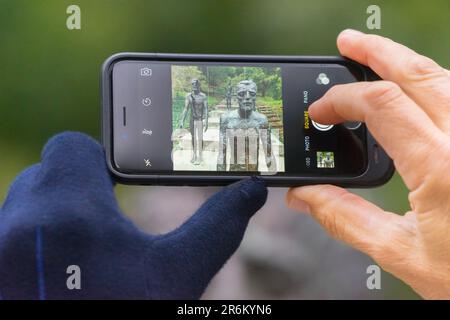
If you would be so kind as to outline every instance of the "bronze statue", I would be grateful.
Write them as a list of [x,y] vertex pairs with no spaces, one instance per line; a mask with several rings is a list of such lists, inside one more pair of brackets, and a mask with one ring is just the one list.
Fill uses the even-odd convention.
[[183,128],[188,111],[190,114],[190,128],[192,143],[192,154],[191,163],[198,165],[202,162],[203,142],[203,128],[205,132],[208,128],[208,112],[207,97],[205,93],[201,92],[200,83],[198,79],[193,79],[191,83],[192,85],[192,91],[186,95],[185,104],[180,121],[179,128]]
[[230,164],[229,171],[259,171],[259,163],[258,159],[259,151],[259,143],[261,140],[267,166],[270,172],[276,172],[276,166],[275,158],[272,153],[272,148],[270,126],[266,116],[256,111],[256,100],[257,86],[252,80],[245,80],[238,83],[236,91],[239,109],[227,112],[220,117],[219,152],[217,170],[222,171],[227,171],[227,152],[230,152]]

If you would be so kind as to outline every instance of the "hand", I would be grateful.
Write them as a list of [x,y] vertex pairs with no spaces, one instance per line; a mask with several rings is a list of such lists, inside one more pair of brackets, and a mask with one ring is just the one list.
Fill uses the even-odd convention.
[[[0,213],[0,296],[4,299],[167,299],[198,299],[211,279],[234,252],[240,243],[250,217],[265,203],[267,191],[263,182],[255,179],[245,180],[225,188],[212,197],[181,227],[165,235],[149,235],[141,231],[122,214],[115,198],[112,181],[107,170],[103,149],[98,143],[84,134],[76,133],[63,133],[52,138],[45,147],[42,154],[42,162],[25,170],[13,183]],[[67,290],[66,281],[70,275],[65,272],[69,265],[78,265],[81,269],[81,290]]]
[[450,298],[450,110],[450,73],[430,59],[388,39],[374,35],[366,35],[349,29],[340,34],[336,43],[342,55],[371,67],[384,81],[354,83],[335,86],[309,108],[309,115],[316,121],[326,124],[335,124],[347,120],[364,121],[370,131],[394,161],[395,166],[410,192],[409,199],[411,210],[402,216],[385,211],[344,189],[328,185],[308,186],[291,189],[287,195],[288,206],[301,211],[308,211],[333,236],[368,254],[383,268],[404,281],[425,298]]

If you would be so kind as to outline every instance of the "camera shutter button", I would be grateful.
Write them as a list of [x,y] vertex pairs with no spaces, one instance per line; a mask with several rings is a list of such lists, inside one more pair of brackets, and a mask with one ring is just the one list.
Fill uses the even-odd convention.
[[315,128],[320,131],[327,131],[333,128],[334,125],[327,125],[318,123],[313,120],[311,120],[312,123]]

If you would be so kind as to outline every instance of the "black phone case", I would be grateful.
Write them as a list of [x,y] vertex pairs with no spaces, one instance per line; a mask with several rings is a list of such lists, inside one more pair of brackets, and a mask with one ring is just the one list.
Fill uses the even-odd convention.
[[[267,56],[245,55],[217,55],[183,54],[137,53],[118,53],[108,58],[102,66],[101,75],[102,143],[105,149],[107,165],[113,177],[117,182],[127,184],[189,186],[217,186],[226,185],[251,176],[230,176],[213,176],[194,174],[190,175],[150,174],[126,174],[119,171],[114,167],[113,161],[112,108],[112,80],[111,73],[114,63],[126,59],[139,60],[191,61],[232,62],[244,62],[303,63],[326,64],[334,63],[347,65],[352,64],[361,69],[366,81],[379,80],[378,76],[370,69],[346,58],[335,56]],[[351,177],[314,177],[257,175],[261,179],[265,180],[268,186],[281,187],[288,187],[315,184],[331,184],[344,187],[361,188],[375,187],[386,183],[392,176],[395,170],[392,161],[367,130],[367,140],[368,162],[367,170],[359,176]]]

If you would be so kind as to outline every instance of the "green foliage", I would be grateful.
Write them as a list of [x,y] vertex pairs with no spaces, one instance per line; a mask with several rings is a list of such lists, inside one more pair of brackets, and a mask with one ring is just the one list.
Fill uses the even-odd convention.
[[192,80],[195,79],[199,80],[203,84],[206,82],[204,73],[198,67],[194,66],[172,66],[172,89],[174,93],[184,92],[187,93],[191,91],[192,85]]
[[252,80],[256,83],[258,90],[258,95],[264,97],[269,96],[275,99],[281,99],[281,77],[279,68],[271,68],[249,67],[243,67],[241,72],[231,79],[232,83],[236,84],[242,80]]
[[[176,99],[173,99],[172,124],[173,129],[179,128],[178,127],[181,119],[181,115],[184,108],[184,98],[180,98]],[[187,128],[189,125],[189,120],[187,117],[183,127]]]
[[220,102],[220,101],[221,100],[216,97],[212,96],[208,96],[208,105],[209,111],[213,110],[216,105]]
[[212,66],[205,67],[187,66],[173,66],[172,71],[173,96],[177,96],[181,92],[187,93],[191,91],[191,83],[192,79],[196,79],[200,80],[202,89],[208,96],[214,97],[218,100],[224,99],[229,85],[234,89],[237,84],[243,80],[252,80],[256,83],[258,90],[258,95],[262,97],[268,96],[274,99],[281,99],[281,79],[280,68],[245,67],[223,66],[218,67]]
[[215,96],[225,97],[226,91],[229,84],[230,80],[235,77],[238,72],[239,68],[233,67],[208,67],[207,72],[208,81],[210,89],[210,95]]
[[277,99],[277,100],[267,96],[265,97],[258,97],[257,102],[258,105],[265,105],[270,106],[272,111],[281,119],[283,119],[282,101],[281,99]]

